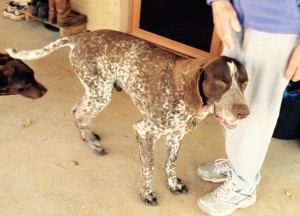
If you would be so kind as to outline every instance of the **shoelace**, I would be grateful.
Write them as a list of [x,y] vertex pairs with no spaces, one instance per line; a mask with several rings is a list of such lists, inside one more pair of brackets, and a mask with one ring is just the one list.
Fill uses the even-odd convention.
[[227,172],[228,180],[222,185],[213,192],[214,196],[218,199],[222,200],[226,200],[231,194],[233,191],[237,190],[237,188],[233,182],[232,180],[232,176],[230,172],[228,170]]
[[218,199],[222,200],[226,200],[234,190],[234,185],[232,181],[229,180],[227,181],[213,192],[214,196]]
[[231,166],[230,161],[227,159],[217,159],[214,164],[213,166],[213,170],[214,170],[218,172],[231,172],[232,167]]

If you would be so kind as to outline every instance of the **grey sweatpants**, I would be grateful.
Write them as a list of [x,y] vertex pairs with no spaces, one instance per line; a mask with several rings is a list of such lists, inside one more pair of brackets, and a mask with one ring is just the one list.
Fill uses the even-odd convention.
[[236,129],[225,131],[225,138],[226,152],[234,170],[232,177],[234,183],[241,186],[247,185],[251,187],[256,187],[260,180],[260,171],[267,152],[278,117],[282,100],[283,93],[289,81],[284,76],[290,56],[297,43],[298,35],[288,34],[277,34],[261,32],[249,29],[242,29],[244,30],[236,35],[236,45],[240,45],[233,51],[224,48],[223,55],[230,56],[239,59],[245,66],[247,70],[249,78],[249,83],[244,93],[250,109],[250,115],[239,123]]

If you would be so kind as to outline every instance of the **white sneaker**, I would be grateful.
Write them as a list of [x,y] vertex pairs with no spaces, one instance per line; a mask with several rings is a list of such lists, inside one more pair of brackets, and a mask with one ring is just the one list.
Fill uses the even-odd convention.
[[198,167],[196,173],[197,171],[198,176],[202,178],[203,180],[216,183],[224,182],[228,180],[228,175],[232,174],[231,173],[231,170],[232,168],[229,160],[227,159],[218,159],[213,163],[209,163],[201,165]]
[[233,212],[239,208],[245,208],[255,203],[256,199],[256,190],[251,188],[242,188],[235,186],[230,178],[228,181],[214,191],[198,199],[197,203],[200,209],[204,212],[212,216],[225,216],[229,215]]
[[14,12],[17,7],[17,2],[11,1],[12,2],[5,3],[4,6],[4,10],[8,12],[9,13],[14,13]]
[[4,5],[3,16],[14,20],[23,20],[25,19],[25,15],[24,15],[23,11],[26,10],[26,6],[21,4],[17,2],[12,1],[8,3],[7,3]]

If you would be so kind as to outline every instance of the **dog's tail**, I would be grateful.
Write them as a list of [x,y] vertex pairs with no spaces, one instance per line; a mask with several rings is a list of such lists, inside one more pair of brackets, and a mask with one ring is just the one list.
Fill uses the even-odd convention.
[[27,60],[32,60],[41,58],[49,54],[57,49],[61,47],[67,46],[71,46],[69,47],[73,48],[76,36],[72,36],[68,37],[65,37],[57,40],[51,43],[40,49],[25,51],[16,51],[16,50],[11,48],[7,48],[6,51],[10,56],[16,59]]

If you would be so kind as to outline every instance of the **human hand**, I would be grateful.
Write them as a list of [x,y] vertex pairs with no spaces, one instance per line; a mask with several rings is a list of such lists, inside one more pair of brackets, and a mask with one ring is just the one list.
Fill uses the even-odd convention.
[[212,6],[213,18],[216,31],[218,35],[223,43],[223,45],[232,50],[235,48],[232,35],[232,29],[238,32],[241,31],[241,26],[239,21],[237,17],[237,14],[235,10],[230,2],[225,0],[217,0],[219,1],[214,1],[212,2]]
[[286,78],[295,82],[300,80],[300,44],[298,44],[295,48],[290,58],[286,72],[285,76]]

